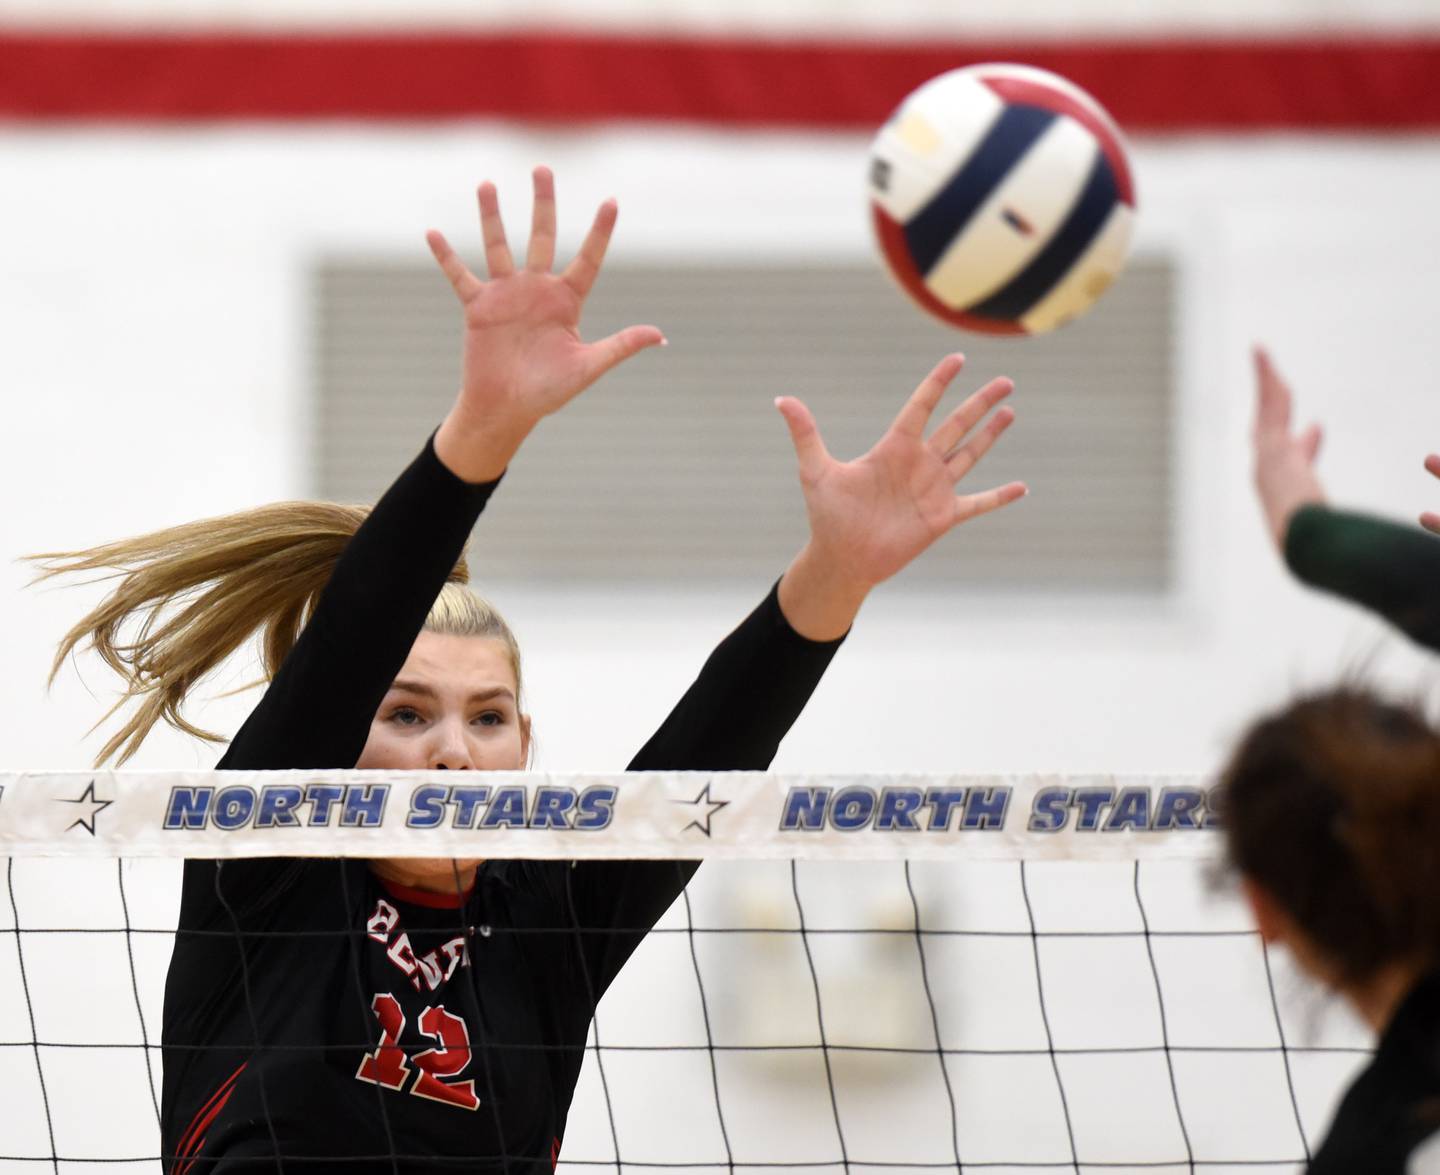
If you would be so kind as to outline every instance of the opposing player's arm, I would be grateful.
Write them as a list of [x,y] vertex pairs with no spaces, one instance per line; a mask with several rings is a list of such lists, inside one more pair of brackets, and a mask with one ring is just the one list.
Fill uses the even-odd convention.
[[1294,513],[1285,532],[1284,557],[1295,576],[1310,586],[1344,597],[1377,613],[1418,642],[1440,651],[1440,538],[1412,526],[1359,513],[1329,508],[1323,505],[1305,505]]
[[[828,454],[809,410],[793,398],[778,401],[794,441],[810,527],[809,539],[772,592],[712,653],[692,686],[631,763],[630,770],[764,770],[810,698],[868,594],[959,523],[1014,501],[1026,492],[1021,482],[974,494],[957,494],[956,488],[1010,424],[1014,416],[1007,408],[985,417],[1011,392],[1010,380],[995,380],[967,399],[926,438],[925,427],[963,360],[951,355],[929,374],[876,445],[860,459],[842,464]],[[694,872],[693,862],[607,862],[583,864],[568,872],[567,901],[582,928],[612,932],[583,935],[588,968],[597,998]]]
[[1315,465],[1322,434],[1317,424],[1296,432],[1292,426],[1293,394],[1264,349],[1255,352],[1257,405],[1253,440],[1255,485],[1268,529],[1291,571],[1305,584],[1344,597],[1372,610],[1421,643],[1440,650],[1440,539],[1410,526],[1366,515],[1329,508]]

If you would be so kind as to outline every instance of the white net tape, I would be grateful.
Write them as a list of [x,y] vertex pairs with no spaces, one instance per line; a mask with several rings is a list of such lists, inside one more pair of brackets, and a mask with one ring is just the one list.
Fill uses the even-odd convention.
[[742,772],[567,775],[491,772],[456,783],[456,772],[286,772],[164,773],[113,772],[0,774],[0,853],[15,855],[166,857],[458,856],[543,859],[890,859],[1130,860],[1214,857],[1219,851],[1207,789],[1200,777],[1015,775],[893,776],[850,775],[794,776]]
[[177,919],[179,863],[155,858],[265,856],[710,857],[601,1001],[559,1159],[560,1171],[875,1171],[1276,1172],[1300,1167],[1370,1040],[1264,948],[1238,901],[1212,880],[1219,845],[1202,780],[1172,777],[794,777],[727,773],[617,776],[413,775],[344,773],[30,774],[0,776],[0,855],[7,856],[0,920],[0,1171],[157,1170],[161,997]]

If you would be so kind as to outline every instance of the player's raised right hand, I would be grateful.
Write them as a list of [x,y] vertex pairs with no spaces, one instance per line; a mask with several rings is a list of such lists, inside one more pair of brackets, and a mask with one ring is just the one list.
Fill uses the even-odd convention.
[[655,326],[632,326],[591,344],[583,341],[578,330],[583,305],[598,275],[617,216],[615,200],[603,202],[579,253],[560,274],[552,273],[556,235],[555,179],[547,167],[534,170],[533,224],[525,265],[517,268],[508,245],[494,185],[486,181],[477,192],[489,280],[476,278],[438,230],[427,233],[427,243],[464,309],[463,382],[455,404],[436,436],[436,454],[458,476],[473,483],[492,480],[501,474],[527,435],[544,416],[554,413],[609,370],[642,349],[665,342]]
[[1299,433],[1292,432],[1293,396],[1289,387],[1277,371],[1267,351],[1257,346],[1254,352],[1257,394],[1253,440],[1255,485],[1272,539],[1282,551],[1289,522],[1297,509],[1306,504],[1324,502],[1325,496],[1315,468],[1315,463],[1322,436],[1320,426],[1313,424]]

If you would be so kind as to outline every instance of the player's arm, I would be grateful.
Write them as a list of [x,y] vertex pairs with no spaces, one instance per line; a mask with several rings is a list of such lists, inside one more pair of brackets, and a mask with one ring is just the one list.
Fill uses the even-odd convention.
[[[372,719],[496,483],[469,485],[446,468],[429,443],[377,503],[345,548],[312,616],[266,690],[217,765],[220,770],[322,769],[352,767],[364,746]],[[316,863],[305,859],[263,858],[219,862],[187,860],[182,887],[182,926],[254,918],[298,885]]]
[[437,454],[435,442],[429,442],[378,502],[346,546],[312,616],[260,700],[218,764],[219,769],[246,770],[347,768],[353,766],[364,746],[373,716],[397,674],[497,481],[472,484],[457,476]]
[[1295,576],[1310,586],[1339,595],[1371,609],[1421,643],[1440,650],[1440,539],[1408,525],[1328,507],[1315,467],[1321,435],[1318,425],[1292,433],[1293,395],[1264,350],[1256,350],[1257,410],[1254,435],[1255,483],[1269,531]]
[[792,434],[809,523],[810,537],[770,594],[713,653],[694,684],[632,762],[629,769],[764,770],[805,704],[869,594],[958,524],[1014,501],[1026,492],[1023,483],[957,496],[956,487],[1013,421],[1013,412],[1005,407],[980,424],[1013,388],[1009,380],[997,379],[962,403],[927,439],[923,431],[963,360],[951,355],[930,373],[877,444],[866,455],[845,464],[829,456],[810,412],[796,399],[777,401]]
[[427,234],[428,243],[463,308],[464,330],[461,389],[431,442],[391,487],[349,543],[303,633],[219,765],[228,769],[343,768],[352,767],[364,747],[373,715],[398,672],[499,478],[526,437],[544,416],[556,412],[609,369],[662,337],[655,327],[632,327],[589,345],[578,335],[581,310],[600,268],[616,216],[614,201],[603,204],[580,251],[563,273],[553,273],[556,219],[553,176],[542,167],[534,174],[534,218],[526,263],[518,268],[510,253],[493,184],[481,185],[478,196],[489,281],[474,276],[438,231]]
[[[871,589],[895,574],[957,524],[1018,499],[1026,490],[1019,482],[981,493],[957,495],[956,486],[1012,422],[1008,407],[980,423],[1013,387],[1008,380],[995,380],[958,407],[926,438],[925,427],[962,361],[952,355],[931,372],[878,443],[860,459],[842,464],[827,453],[811,414],[796,399],[779,400],[796,449],[811,536],[771,593],[713,652],[693,684],[628,767],[632,770],[765,770],[783,738],[805,706]],[[583,935],[589,975],[597,998],[693,874],[694,862],[591,862],[567,871],[567,902],[581,928],[610,932]]]
[[1411,526],[1355,512],[1336,510],[1319,503],[1298,507],[1285,530],[1284,557],[1291,571],[1308,585],[1346,598],[1376,612],[1419,643],[1440,651],[1440,538]]
[[[385,494],[347,545],[305,629],[218,765],[224,770],[352,768],[364,747],[374,714],[398,672],[502,472],[540,419],[559,410],[601,375],[639,350],[663,341],[655,327],[632,327],[592,344],[579,338],[580,312],[600,269],[617,214],[613,200],[602,205],[579,252],[563,272],[553,273],[556,219],[553,176],[543,167],[534,174],[534,216],[526,263],[517,268],[509,250],[493,184],[481,185],[478,198],[489,281],[476,278],[437,231],[427,235],[428,244],[463,308],[464,330],[461,390],[432,440]],[[248,902],[276,893],[294,872],[233,864],[227,869],[235,893]],[[186,899],[209,905],[215,885],[199,865],[186,871]]]

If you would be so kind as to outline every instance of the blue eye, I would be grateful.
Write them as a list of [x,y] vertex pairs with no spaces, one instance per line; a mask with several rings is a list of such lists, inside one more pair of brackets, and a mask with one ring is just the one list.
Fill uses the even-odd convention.
[[487,711],[478,716],[475,721],[484,726],[497,726],[503,724],[504,720],[504,716],[498,711]]
[[423,720],[417,711],[409,707],[400,707],[391,713],[389,720],[397,725],[406,726],[418,725]]

